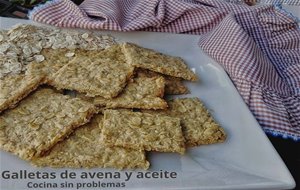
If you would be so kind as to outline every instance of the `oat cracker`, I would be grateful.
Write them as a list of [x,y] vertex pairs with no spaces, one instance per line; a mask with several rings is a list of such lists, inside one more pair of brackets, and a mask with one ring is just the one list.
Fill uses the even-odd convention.
[[91,97],[100,96],[106,98],[112,98],[118,95],[122,91],[126,84],[133,74],[134,68],[125,62],[124,56],[121,52],[120,47],[114,46],[94,55],[86,56],[79,56],[75,58],[70,62],[66,65],[61,68],[55,75],[54,86],[60,89],[64,89],[75,90],[79,92],[84,93]]
[[67,136],[76,128],[88,122],[90,118],[96,111],[93,105],[85,101],[57,93],[50,89],[40,89],[35,92],[20,102],[16,108],[5,111],[0,117],[0,149],[13,153],[23,159],[28,160],[42,155],[58,142],[65,138]]
[[135,112],[124,110],[104,110],[103,133],[103,138],[106,143],[112,146],[119,146],[127,148],[138,149],[144,149],[147,151],[172,152],[177,152],[183,154],[185,151],[184,137],[183,137],[179,118],[165,116],[146,114],[148,113]]
[[131,43],[123,43],[122,45],[122,49],[125,55],[127,61],[132,65],[136,67],[147,69],[160,73],[176,77],[182,78],[186,80],[196,81],[197,80],[197,76],[189,69],[182,59],[178,57],[174,57],[157,52],[153,50],[144,48]]
[[180,99],[176,99],[168,101],[169,109],[164,111],[152,111],[146,110],[142,112],[162,115],[166,115],[182,119],[181,120],[181,123],[184,136],[186,140],[186,145],[190,147],[195,146],[206,144],[220,143],[225,141],[226,137],[226,134],[223,128],[216,123],[213,118],[203,104],[198,98],[184,98]]

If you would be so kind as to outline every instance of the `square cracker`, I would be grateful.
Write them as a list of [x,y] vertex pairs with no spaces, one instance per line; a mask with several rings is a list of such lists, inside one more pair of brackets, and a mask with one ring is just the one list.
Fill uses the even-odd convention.
[[90,118],[96,111],[93,105],[85,101],[60,94],[51,89],[40,89],[35,92],[19,103],[18,107],[4,112],[0,117],[0,148],[6,151],[11,152],[23,159],[28,160],[41,155],[72,132],[76,128],[88,122]]
[[101,132],[103,125],[103,115],[99,114],[93,117],[89,123],[75,130],[73,134],[67,139],[55,145],[49,152],[46,156],[40,157],[32,160],[33,165],[37,166],[48,167],[48,166],[56,168],[66,167],[73,168],[89,168],[98,167],[102,168],[111,167],[119,169],[130,168],[137,168],[148,169],[149,163],[145,157],[145,152],[142,150],[138,150],[128,149],[120,147],[109,147],[105,145],[101,137]]
[[146,114],[148,113],[135,112],[124,110],[105,110],[104,112],[103,131],[102,131],[104,141],[109,145],[114,146],[119,146],[127,148],[138,149],[144,149],[148,151],[171,152],[177,152],[183,154],[185,151],[184,137],[183,136],[180,124],[180,119],[172,117],[156,115]]
[[156,77],[160,76],[164,78],[165,80],[165,94],[170,95],[175,95],[188,94],[189,92],[188,88],[185,86],[184,85],[181,78],[174,77],[165,75],[159,73],[144,69],[137,69],[137,71],[136,72],[138,77]]
[[160,77],[154,77],[150,78],[146,77],[139,77],[131,80],[124,89],[121,94],[116,97],[112,99],[108,99],[100,97],[96,97],[92,99],[93,103],[97,106],[108,108],[129,108],[150,109],[163,109],[167,108],[167,102],[160,97],[164,97],[164,89],[165,85],[164,78]]
[[91,56],[80,56],[76,57],[70,62],[66,65],[61,68],[55,75],[54,84],[58,89],[64,89],[75,90],[79,92],[84,93],[91,97],[100,96],[106,98],[111,98],[115,97],[122,91],[126,84],[133,74],[134,69],[131,65],[127,64],[119,46],[113,46],[96,54]]
[[39,74],[32,76],[30,75],[21,74],[17,75],[10,75],[3,77],[5,78],[0,79],[0,113],[6,109],[15,107],[17,103],[25,97],[31,92],[35,90],[38,86],[44,82],[44,76]]
[[226,134],[223,128],[216,123],[213,118],[203,104],[198,98],[183,98],[181,99],[176,99],[168,101],[169,109],[162,111],[155,111],[143,110],[143,112],[150,113],[157,115],[165,115],[173,117],[180,118],[181,120],[181,124],[184,136],[186,141],[186,145],[191,147],[206,144],[220,143],[225,141],[226,137]]
[[152,70],[152,71],[175,77],[183,78],[183,79],[192,81],[196,81],[198,79],[197,78],[196,74],[191,71],[187,66],[182,59],[178,57],[174,57],[157,52],[153,50],[144,48],[131,43],[125,43],[123,44],[122,45],[122,49],[125,55],[127,61],[132,65],[136,67],[141,68]]

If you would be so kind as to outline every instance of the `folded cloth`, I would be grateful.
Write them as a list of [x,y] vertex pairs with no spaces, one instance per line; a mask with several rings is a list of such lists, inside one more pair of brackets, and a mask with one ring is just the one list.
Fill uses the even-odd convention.
[[216,0],[92,0],[85,0],[79,7],[69,0],[54,0],[35,8],[29,15],[31,20],[61,27],[74,27],[88,29],[102,29],[124,31],[142,30],[147,31],[193,34],[202,35],[198,45],[208,54],[223,66],[251,111],[266,133],[296,140],[300,140],[300,32],[296,21],[287,14],[271,5],[264,5],[251,7],[244,4],[237,4]]

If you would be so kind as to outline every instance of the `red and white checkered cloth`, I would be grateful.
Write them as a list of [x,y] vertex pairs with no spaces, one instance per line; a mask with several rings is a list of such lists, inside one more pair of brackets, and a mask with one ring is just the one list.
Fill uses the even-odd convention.
[[123,31],[131,31],[135,30],[193,34],[199,35],[204,34],[198,45],[208,54],[224,67],[246,103],[266,133],[269,133],[296,140],[300,140],[300,32],[296,21],[284,12],[277,9],[270,5],[250,7],[245,5],[230,3],[218,0],[89,0],[85,0],[79,7],[69,0],[54,0],[33,10],[29,15],[31,20],[61,27],[74,27],[88,29],[103,29]]

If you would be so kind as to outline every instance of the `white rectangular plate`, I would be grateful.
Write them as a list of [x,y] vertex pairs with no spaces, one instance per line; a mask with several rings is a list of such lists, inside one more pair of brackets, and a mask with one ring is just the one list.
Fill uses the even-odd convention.
[[[221,125],[226,130],[228,137],[225,143],[212,145],[207,145],[189,149],[185,155],[181,156],[177,154],[159,153],[150,153],[148,157],[151,163],[150,172],[159,171],[176,172],[178,176],[174,179],[140,179],[133,177],[125,183],[125,189],[129,189],[133,188],[138,189],[287,189],[295,187],[295,183],[290,173],[269,141],[259,125],[246,106],[226,73],[219,64],[203,53],[197,45],[199,36],[160,33],[138,32],[123,33],[115,32],[104,32],[112,35],[123,41],[133,42],[145,47],[154,49],[161,52],[172,55],[182,57],[190,67],[194,69],[201,81],[197,83],[186,83],[191,92],[187,97],[199,97],[211,111],[212,115]],[[78,170],[67,169],[69,172],[76,172],[78,178],[74,179],[60,179],[59,174],[66,169],[35,168],[26,162],[6,152],[1,151],[0,163],[1,171],[19,172],[21,170],[27,170],[27,172],[56,172],[57,179],[50,180],[16,179],[7,180],[1,175],[1,184],[0,189],[10,190],[11,189],[30,189],[27,184],[32,181],[44,184],[43,182],[60,184],[66,181],[75,184],[78,182],[89,183],[93,181],[102,183],[111,182],[125,182],[125,172],[111,169],[76,169]],[[122,179],[81,179],[79,175],[83,172],[118,172],[122,175]],[[5,18],[0,18],[0,29],[8,28],[17,23],[31,23],[27,21]],[[79,189],[101,189],[88,187]],[[136,175],[138,171],[133,171],[132,177]],[[42,187],[38,189],[54,189]]]

